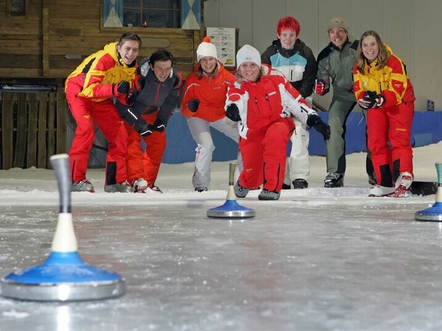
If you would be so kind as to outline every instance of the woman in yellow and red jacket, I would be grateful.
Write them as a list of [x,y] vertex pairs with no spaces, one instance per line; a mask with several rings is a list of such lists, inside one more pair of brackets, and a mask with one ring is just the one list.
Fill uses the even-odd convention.
[[406,197],[413,180],[413,172],[412,149],[410,142],[411,129],[414,112],[414,104],[415,98],[413,88],[407,74],[403,62],[392,52],[391,48],[383,43],[378,33],[370,30],[365,32],[361,37],[357,52],[356,63],[354,67],[354,92],[360,106],[367,110],[367,122],[368,148],[372,153],[372,157],[377,183],[370,191],[369,196],[382,196],[391,195],[397,197]]
[[110,43],[101,50],[87,57],[66,79],[65,88],[67,102],[77,125],[74,138],[69,152],[72,184],[72,191],[94,191],[93,185],[87,180],[86,175],[90,150],[95,139],[94,128],[94,121],[108,141],[108,150],[106,164],[106,170],[104,191],[109,192],[130,192],[131,188],[126,181],[126,166],[125,159],[127,148],[127,133],[123,122],[111,98],[122,96],[129,92],[131,81],[135,79],[137,64],[136,60],[141,46],[141,39],[135,33],[126,33],[121,36],[118,42]]
[[[232,121],[226,117],[224,107],[228,88],[234,85],[235,78],[223,65],[218,59],[217,51],[215,45],[211,42],[210,38],[206,37],[196,50],[198,63],[195,67],[193,72],[187,77],[184,87],[184,95],[181,104],[181,112],[183,116],[187,118],[187,123],[192,136],[197,145],[196,149],[195,166],[192,181],[195,191],[200,192],[207,191],[211,181],[210,174],[212,158],[215,147],[210,129],[211,127],[222,133],[236,142],[238,142],[239,136],[237,123]],[[242,170],[242,159],[238,152],[236,167],[236,178]]]

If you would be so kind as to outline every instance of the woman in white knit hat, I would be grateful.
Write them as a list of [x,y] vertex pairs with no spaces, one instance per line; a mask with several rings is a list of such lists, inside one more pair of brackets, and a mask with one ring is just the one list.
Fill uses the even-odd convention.
[[[188,75],[184,87],[184,93],[181,105],[181,114],[186,117],[191,134],[197,145],[196,152],[195,167],[192,179],[192,183],[197,192],[207,191],[211,181],[210,175],[212,158],[213,152],[215,148],[210,129],[212,127],[238,143],[239,135],[236,123],[227,118],[224,109],[227,90],[234,82],[235,78],[218,60],[217,51],[215,46],[207,36],[197,48],[197,63],[193,72]],[[238,153],[236,177],[242,169],[242,162],[240,154]]]
[[265,64],[261,64],[260,52],[250,45],[245,45],[237,52],[237,79],[234,87],[229,89],[226,105],[226,116],[240,123],[239,127],[240,137],[239,144],[244,164],[244,168],[235,184],[235,193],[237,197],[244,198],[251,189],[255,189],[263,185],[263,188],[257,199],[261,200],[278,200],[284,179],[286,160],[286,151],[288,143],[295,127],[290,115],[295,115],[301,122],[318,130],[328,140],[330,132],[329,126],[321,120],[317,114],[300,94],[290,83],[281,72],[271,68]]

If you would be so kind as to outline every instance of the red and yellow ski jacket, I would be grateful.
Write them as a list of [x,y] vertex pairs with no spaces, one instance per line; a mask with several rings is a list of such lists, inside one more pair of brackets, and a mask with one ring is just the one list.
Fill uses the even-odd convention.
[[390,53],[390,56],[386,64],[382,69],[377,66],[377,61],[373,61],[371,64],[365,63],[365,74],[360,73],[356,65],[355,65],[353,70],[354,78],[354,92],[357,100],[363,97],[363,96],[366,91],[373,91],[381,95],[385,98],[385,102],[381,108],[386,108],[395,106],[403,102],[413,102],[415,99],[413,87],[407,75],[403,62],[394,54],[389,46],[385,45]]
[[137,66],[135,61],[134,66],[129,66],[120,59],[117,50],[117,41],[106,45],[102,50],[92,54],[83,61],[68,77],[65,84],[65,91],[70,84],[69,89],[78,89],[78,96],[88,98],[95,102],[100,102],[109,98],[114,97],[114,85],[122,81],[130,81],[134,80]]
[[[193,72],[187,77],[184,87],[184,95],[181,104],[181,112],[184,117],[198,117],[208,121],[209,122],[214,122],[225,117],[225,111],[224,109],[227,91],[229,87],[233,86],[235,78],[227,69],[225,69],[222,63],[218,62],[219,67],[215,77],[213,78],[206,76],[200,79],[198,77],[199,64],[197,64]],[[195,112],[190,111],[187,106],[190,99],[199,99],[200,103],[197,111]]]

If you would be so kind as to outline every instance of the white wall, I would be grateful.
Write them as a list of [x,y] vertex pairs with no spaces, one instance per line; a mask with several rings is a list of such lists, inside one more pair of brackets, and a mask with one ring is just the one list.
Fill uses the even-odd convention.
[[[384,42],[391,46],[393,50],[405,63],[416,93],[416,110],[426,110],[428,98],[434,101],[436,110],[442,110],[442,34],[439,29],[442,13],[442,0],[335,0],[331,1],[319,0],[209,0],[204,2],[204,20],[205,26],[239,28],[239,46],[248,43],[255,47],[262,53],[276,36],[276,23],[282,16],[293,16],[300,22],[301,26],[300,38],[311,48],[316,56],[327,44],[329,40],[326,30],[326,24],[329,19],[336,16],[343,16],[348,19],[350,34],[359,39],[363,32],[367,30],[375,30],[380,34]],[[327,108],[331,97],[321,97],[315,96],[315,101]]]

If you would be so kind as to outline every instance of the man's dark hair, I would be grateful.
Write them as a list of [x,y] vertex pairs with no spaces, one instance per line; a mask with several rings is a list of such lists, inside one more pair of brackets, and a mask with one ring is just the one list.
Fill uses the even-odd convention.
[[167,61],[171,61],[173,67],[174,63],[174,58],[171,52],[168,51],[164,49],[160,49],[152,53],[152,54],[149,59],[150,64],[153,66],[156,64],[154,63],[158,61],[162,62]]
[[119,45],[121,46],[124,42],[126,40],[133,40],[138,42],[139,44],[139,48],[141,48],[142,44],[141,38],[135,33],[129,32],[130,33],[125,33],[119,37],[118,44]]

